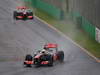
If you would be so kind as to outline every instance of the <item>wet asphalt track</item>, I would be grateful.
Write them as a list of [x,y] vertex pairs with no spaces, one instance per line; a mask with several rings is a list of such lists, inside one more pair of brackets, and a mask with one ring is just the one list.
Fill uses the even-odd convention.
[[[95,60],[93,59],[85,53],[78,47],[76,46],[67,39],[66,39],[62,36],[52,29],[50,28],[46,25],[35,18],[36,19],[29,21],[31,20],[23,21],[14,21],[12,17],[12,13],[14,8],[19,4],[16,4],[20,1],[16,0],[0,0],[0,62],[0,75],[100,75],[100,64],[95,62]],[[63,50],[65,53],[65,62],[61,64],[59,63],[55,63],[53,67],[46,67],[34,68],[36,67],[30,68],[24,68],[22,64],[23,62],[22,60],[25,55],[25,54],[30,53],[32,54],[32,51],[38,49],[42,49],[43,44],[47,43],[48,42],[58,43],[59,45],[59,49]]]

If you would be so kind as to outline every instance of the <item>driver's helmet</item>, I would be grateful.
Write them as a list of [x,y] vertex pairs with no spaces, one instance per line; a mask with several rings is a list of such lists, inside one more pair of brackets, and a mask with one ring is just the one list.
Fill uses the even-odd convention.
[[49,48],[45,46],[44,47],[43,49],[48,50],[49,50]]
[[40,53],[46,54],[46,50],[44,49],[40,51],[42,52]]

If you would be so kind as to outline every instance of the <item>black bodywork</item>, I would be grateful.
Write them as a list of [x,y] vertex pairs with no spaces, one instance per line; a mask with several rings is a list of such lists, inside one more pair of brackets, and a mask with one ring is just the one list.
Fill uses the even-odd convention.
[[[46,54],[42,54],[41,51],[36,51],[33,55],[33,56],[29,54],[27,54],[25,58],[24,65],[29,66],[35,65],[36,66],[46,65],[49,66],[53,66],[53,64],[56,60],[57,61],[63,62],[64,60],[64,52],[62,51],[58,51],[58,50],[57,46],[53,44],[54,45],[49,44],[47,45],[45,45],[45,50],[46,48],[47,52]],[[32,62],[34,63],[30,63],[30,61]],[[28,64],[28,62],[29,62],[29,63]]]
[[14,16],[13,14],[14,19],[19,20],[24,20],[33,19],[34,17],[33,16],[33,12],[27,12],[23,13],[25,12],[20,12],[14,11]]
[[[38,57],[37,59],[35,55],[33,59],[34,61],[34,65],[39,66],[43,66],[41,65],[45,66],[43,65],[53,66],[53,56],[49,54],[44,54],[46,55],[40,55],[39,59]],[[41,62],[45,61],[44,62],[44,63]]]

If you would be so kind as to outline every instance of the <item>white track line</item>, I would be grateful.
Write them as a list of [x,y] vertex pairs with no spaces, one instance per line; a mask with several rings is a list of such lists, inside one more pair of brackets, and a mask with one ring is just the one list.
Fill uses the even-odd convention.
[[88,51],[84,48],[75,42],[63,33],[53,26],[49,24],[45,21],[36,16],[35,17],[42,22],[47,25],[51,28],[56,31],[61,35],[72,42],[74,44],[80,48],[82,49],[80,50],[83,50],[85,52],[94,59],[96,60],[96,62],[100,63],[100,60]]

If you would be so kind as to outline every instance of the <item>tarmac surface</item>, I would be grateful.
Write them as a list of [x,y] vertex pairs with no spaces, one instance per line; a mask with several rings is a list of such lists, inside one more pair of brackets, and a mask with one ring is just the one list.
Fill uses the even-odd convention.
[[[100,75],[100,63],[97,63],[94,59],[89,56],[78,47],[69,40],[64,37],[60,34],[54,30],[50,28],[50,27],[39,20],[35,18],[33,19],[35,20],[27,20],[25,21],[21,20],[17,21],[13,20],[13,11],[16,7],[20,5],[20,0],[0,0],[0,75]],[[52,43],[57,43],[59,46],[59,50],[63,50],[65,54],[65,56],[64,63],[55,63],[53,67],[43,67],[37,68],[33,67],[31,68],[27,68],[23,67],[23,63],[24,57],[25,55],[30,53],[31,54],[36,50],[40,50],[42,49],[44,44],[49,42]]]

